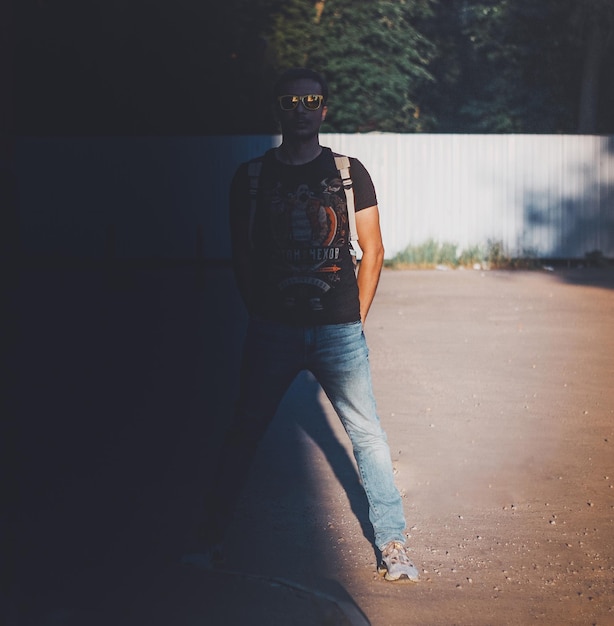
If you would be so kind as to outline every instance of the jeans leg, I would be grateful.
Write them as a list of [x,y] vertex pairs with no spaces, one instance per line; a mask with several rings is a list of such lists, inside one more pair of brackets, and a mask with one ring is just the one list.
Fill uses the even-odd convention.
[[240,374],[239,395],[233,419],[221,448],[212,487],[205,496],[206,520],[202,533],[205,541],[220,541],[231,518],[237,501],[247,479],[250,467],[260,442],[276,412],[281,399],[300,370],[304,349],[302,332],[295,328],[283,326],[256,319],[250,319],[247,331]]
[[401,497],[394,483],[392,463],[386,435],[380,424],[373,393],[367,346],[360,321],[352,324],[344,324],[317,328],[316,350],[309,361],[309,365],[330,400],[351,440],[353,450],[369,505],[369,517],[374,529],[376,546],[381,549],[387,542],[394,540],[404,542],[405,522]]

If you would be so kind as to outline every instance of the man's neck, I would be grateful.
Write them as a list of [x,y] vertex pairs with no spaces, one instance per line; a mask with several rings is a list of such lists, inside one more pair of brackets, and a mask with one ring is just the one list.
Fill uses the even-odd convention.
[[307,142],[293,141],[284,139],[281,145],[277,148],[276,153],[277,158],[282,162],[291,165],[301,165],[310,162],[319,156],[322,150],[317,137]]

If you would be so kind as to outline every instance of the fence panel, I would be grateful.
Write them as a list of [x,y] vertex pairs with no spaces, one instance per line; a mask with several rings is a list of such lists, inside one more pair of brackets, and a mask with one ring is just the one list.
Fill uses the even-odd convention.
[[382,224],[388,256],[410,245],[418,245],[428,239],[458,244],[459,250],[493,240],[502,242],[511,255],[532,254],[543,257],[577,258],[597,249],[610,258],[614,255],[614,137],[554,135],[412,135],[326,135],[322,140],[337,150],[357,155],[371,171],[376,184],[382,215]]

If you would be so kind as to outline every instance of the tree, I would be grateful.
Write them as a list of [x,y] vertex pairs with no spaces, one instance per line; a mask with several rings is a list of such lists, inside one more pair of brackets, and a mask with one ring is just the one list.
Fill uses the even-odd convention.
[[427,32],[432,33],[439,53],[432,67],[438,86],[429,93],[429,103],[438,121],[438,130],[444,132],[553,132],[570,121],[564,119],[568,112],[561,104],[560,84],[547,76],[559,63],[555,52],[560,38],[556,37],[561,18],[552,12],[549,4],[522,0],[511,2],[503,0],[489,0],[478,2],[463,0],[452,0],[452,3],[439,4],[434,20],[427,26]]
[[275,28],[271,40],[275,47],[277,65],[280,70],[295,64],[307,64],[323,72],[330,83],[334,105],[324,128],[330,132],[407,132],[427,129],[433,121],[421,115],[420,96],[422,86],[431,79],[428,68],[432,47],[426,38],[412,24],[430,11],[430,0],[406,1],[329,0],[312,3],[296,1],[286,2],[274,20]]
[[[541,0],[538,4],[532,0],[451,0],[436,4],[434,18],[421,27],[435,44],[437,55],[431,67],[436,83],[427,96],[429,110],[437,119],[437,130],[443,132],[576,132],[579,110],[584,110],[584,128],[588,124],[605,132],[614,131],[614,92],[604,80],[608,65],[605,58],[613,58],[612,29],[614,5],[610,0]],[[603,83],[607,90],[598,91]],[[580,102],[580,91],[585,94]]]
[[[598,117],[601,86],[604,76],[604,68],[606,56],[610,53],[610,58],[614,57],[612,50],[612,41],[614,37],[614,4],[609,0],[589,0],[578,4],[573,15],[573,21],[582,41],[584,53],[582,71],[578,121],[578,132],[588,134],[597,132],[599,125]],[[608,64],[607,68],[611,73],[612,65]]]

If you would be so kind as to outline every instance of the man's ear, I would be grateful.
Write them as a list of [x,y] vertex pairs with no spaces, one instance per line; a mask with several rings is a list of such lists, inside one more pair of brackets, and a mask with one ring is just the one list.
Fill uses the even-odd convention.
[[323,106],[322,109],[322,118],[321,116],[322,123],[325,119],[327,114],[327,106]]

